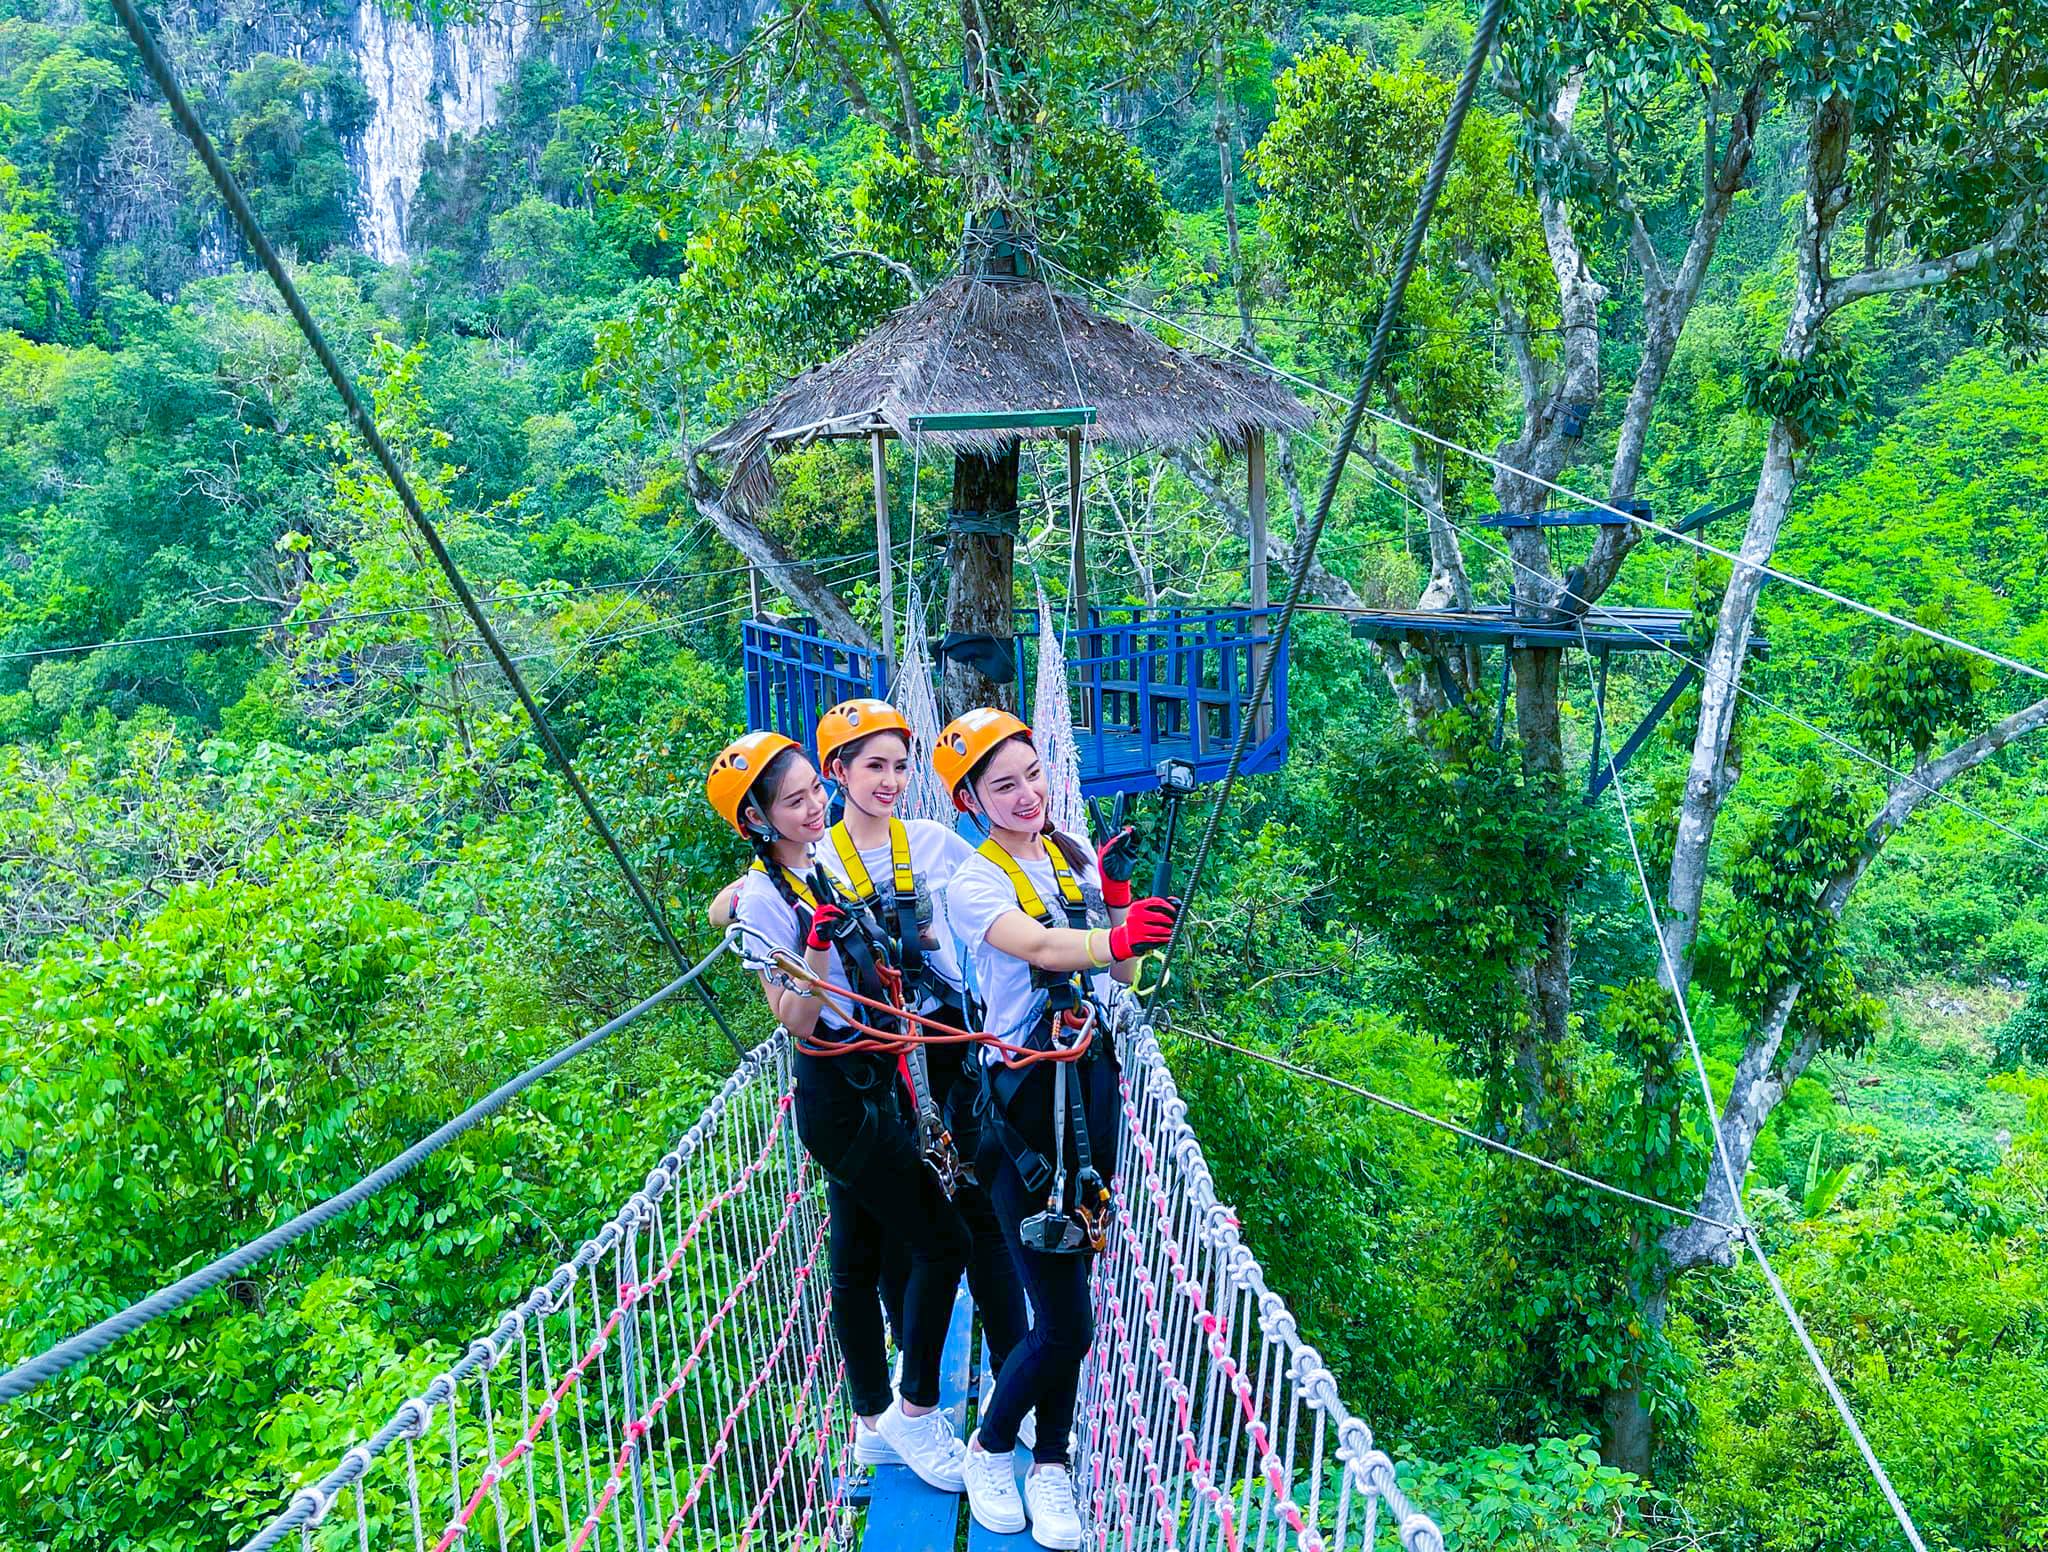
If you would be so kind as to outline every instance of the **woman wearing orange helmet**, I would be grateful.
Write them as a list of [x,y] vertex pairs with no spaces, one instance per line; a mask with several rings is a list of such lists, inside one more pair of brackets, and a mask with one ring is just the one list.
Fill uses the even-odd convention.
[[[860,697],[834,706],[820,719],[815,740],[820,766],[844,797],[844,817],[830,829],[818,853],[844,895],[867,909],[890,944],[891,960],[902,970],[912,1010],[956,1028],[966,1026],[964,980],[952,935],[944,925],[944,900],[952,876],[975,852],[950,825],[897,817],[895,810],[908,788],[911,734],[904,716],[886,701]],[[997,1370],[1028,1329],[1029,1315],[1010,1251],[983,1185],[969,1177],[960,1181],[951,1198],[970,1235],[967,1281],[980,1318],[991,1366]],[[979,1146],[978,1077],[974,1047],[939,1045],[925,1051],[930,1095],[961,1159],[972,1164]],[[889,1285],[898,1268],[892,1263],[884,1267],[884,1297],[895,1316],[903,1302]]]
[[[968,1245],[967,1232],[923,1158],[890,1061],[870,1053],[813,1056],[795,1053],[795,1121],[802,1142],[827,1175],[834,1321],[858,1426],[854,1454],[865,1464],[899,1460],[936,1488],[961,1490],[962,1450],[945,1413],[937,1411],[940,1358]],[[840,899],[811,852],[826,833],[826,799],[817,770],[793,741],[772,732],[749,732],[713,761],[705,786],[710,803],[754,849],[755,863],[736,887],[735,918],[751,951],[800,955],[811,973],[842,992],[866,980],[857,943],[863,924]],[[771,1011],[792,1035],[830,1039],[848,1028],[844,1007],[809,987],[778,986],[764,973],[762,983]],[[879,1282],[885,1244],[893,1237],[907,1249],[910,1265],[898,1335],[903,1357],[900,1396],[892,1393],[882,1331]],[[879,985],[861,985],[863,995],[876,995]]]
[[[1093,1340],[1087,1251],[1114,1169],[1120,1111],[1114,1054],[1100,1026],[1079,1062],[1008,1068],[990,1048],[983,1047],[984,1136],[977,1163],[1022,1272],[1033,1311],[1033,1329],[1006,1360],[966,1453],[966,1486],[974,1516],[988,1529],[1014,1533],[1029,1520],[1034,1541],[1051,1548],[1078,1548],[1082,1534],[1067,1455],[1080,1369]],[[1177,901],[1132,898],[1132,834],[1125,828],[1094,853],[1049,826],[1049,784],[1027,726],[1010,714],[985,707],[957,718],[939,735],[933,765],[963,811],[977,815],[989,836],[953,876],[947,898],[948,921],[972,963],[990,1034],[1043,1047],[1074,1017],[1084,1017],[1089,977],[1100,971],[1128,985],[1139,955],[1166,942],[1178,911]],[[1021,1419],[1035,1408],[1034,1464],[1020,1499],[1009,1464]]]

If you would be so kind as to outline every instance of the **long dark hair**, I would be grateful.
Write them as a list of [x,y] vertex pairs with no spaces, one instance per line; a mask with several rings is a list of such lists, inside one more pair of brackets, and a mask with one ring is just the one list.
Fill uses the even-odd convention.
[[[771,758],[748,789],[741,805],[743,818],[750,809],[761,826],[768,829],[774,828],[768,816],[794,763],[803,757],[800,749],[789,747],[781,750]],[[773,842],[769,841],[752,822],[745,826],[746,837],[753,851],[780,887],[782,883],[780,869],[772,853]]]
[[[1047,824],[1044,833],[1053,841],[1076,874],[1083,876],[1094,860],[1092,850],[1080,841]],[[1036,751],[1034,737],[1027,733],[1018,733],[998,742],[970,769],[962,783],[979,800],[978,792],[974,791],[997,752],[1012,742],[1022,742]]]

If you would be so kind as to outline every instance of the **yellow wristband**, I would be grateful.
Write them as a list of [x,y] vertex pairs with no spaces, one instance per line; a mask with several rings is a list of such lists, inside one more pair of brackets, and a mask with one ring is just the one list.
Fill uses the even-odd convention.
[[1087,932],[1085,940],[1085,951],[1092,966],[1097,969],[1109,968],[1111,961],[1109,957],[1098,957],[1095,944],[1097,935],[1103,929],[1092,929]]

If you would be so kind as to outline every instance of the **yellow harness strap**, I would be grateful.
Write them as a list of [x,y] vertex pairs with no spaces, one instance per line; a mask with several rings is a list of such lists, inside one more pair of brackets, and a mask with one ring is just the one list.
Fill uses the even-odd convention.
[[[1020,909],[1049,928],[1058,925],[1030,878],[1012,856],[991,836],[980,843],[979,853],[994,863],[1006,874],[1015,892]],[[1083,906],[1083,891],[1059,846],[1049,836],[1041,835],[1040,840],[1052,869],[1063,901],[1069,909]]]
[[[780,869],[786,883],[794,894],[814,913],[817,908],[817,901],[804,880],[785,866]],[[753,863],[751,871],[767,875],[767,870],[761,859],[757,858]]]
[[[876,898],[876,888],[843,821],[831,827],[830,836],[847,878],[850,889],[858,902],[865,904]],[[914,896],[916,887],[907,828],[900,820],[893,817],[888,821],[894,890],[899,900]]]

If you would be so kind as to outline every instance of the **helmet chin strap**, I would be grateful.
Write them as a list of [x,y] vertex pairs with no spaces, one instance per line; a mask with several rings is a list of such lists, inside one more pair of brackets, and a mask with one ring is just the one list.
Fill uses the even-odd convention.
[[747,802],[744,814],[748,828],[752,835],[765,844],[775,844],[785,839],[751,797]]

